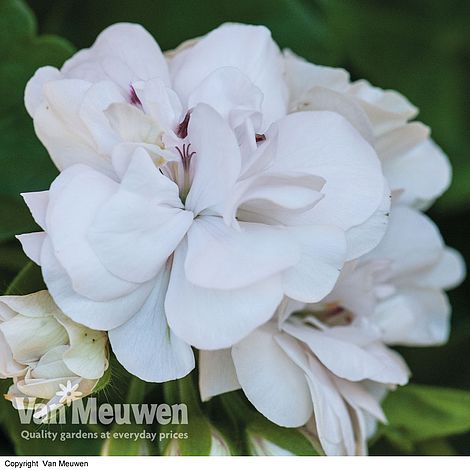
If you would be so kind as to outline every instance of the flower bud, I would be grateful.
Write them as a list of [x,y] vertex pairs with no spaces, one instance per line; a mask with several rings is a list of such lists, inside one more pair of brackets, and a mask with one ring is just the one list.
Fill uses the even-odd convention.
[[95,331],[78,324],[66,317],[58,308],[46,290],[24,296],[0,296],[0,378],[13,378],[13,384],[5,397],[12,402],[15,409],[31,407],[36,403],[46,404],[46,413],[92,393],[93,389],[108,367],[107,337],[104,332]]

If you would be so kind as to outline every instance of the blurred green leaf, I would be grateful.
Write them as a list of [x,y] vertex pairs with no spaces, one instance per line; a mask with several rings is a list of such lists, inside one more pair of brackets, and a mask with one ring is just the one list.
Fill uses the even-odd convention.
[[131,2],[117,2],[113,0],[103,0],[99,2],[83,0],[71,0],[67,2],[53,0],[46,3],[42,0],[32,0],[30,2],[39,13],[48,31],[68,38],[78,47],[89,47],[96,37],[105,27],[117,22],[133,22],[140,23],[153,34],[163,50],[174,48],[184,40],[203,35],[225,22],[237,22],[266,25],[272,32],[274,37],[282,47],[289,47],[306,57],[327,63],[333,63],[333,52],[330,46],[329,32],[324,21],[322,9],[303,0],[236,0],[219,0],[215,7],[213,1],[195,0],[180,0],[176,2],[171,0],[138,0]]
[[41,268],[32,262],[28,262],[28,264],[20,271],[8,288],[6,292],[7,295],[23,295],[39,291],[46,288],[42,277]]
[[365,78],[378,86],[395,89],[404,94],[421,109],[418,118],[432,128],[433,137],[449,156],[455,169],[453,185],[438,203],[438,208],[457,211],[462,209],[470,203],[470,161],[468,157],[470,138],[468,131],[470,97],[467,91],[470,68],[470,42],[468,38],[468,19],[470,15],[470,3],[462,0],[451,0],[447,2],[416,0],[385,2],[374,0],[329,0],[323,2],[335,43],[336,53],[355,78]]
[[72,53],[73,49],[67,41],[53,36],[37,36],[35,20],[28,7],[20,0],[0,0],[0,97],[2,104],[0,115],[0,163],[2,170],[0,174],[0,211],[6,212],[7,216],[1,217],[0,238],[29,230],[33,224],[26,219],[27,210],[16,205],[11,199],[7,200],[2,196],[12,196],[19,201],[19,192],[47,189],[57,172],[44,149],[35,136],[31,118],[27,115],[23,102],[24,89],[28,80],[41,65],[61,65]]
[[470,391],[411,384],[388,395],[384,402],[383,407],[389,423],[381,429],[382,435],[399,448],[406,452],[411,453],[415,448],[417,443],[422,443],[434,439],[438,439],[470,431]]
[[320,454],[313,446],[309,438],[301,431],[297,429],[279,427],[266,419],[259,414],[253,421],[248,424],[246,431],[248,438],[250,447],[253,448],[253,441],[257,441],[264,440],[277,446],[278,447],[298,456],[314,456]]

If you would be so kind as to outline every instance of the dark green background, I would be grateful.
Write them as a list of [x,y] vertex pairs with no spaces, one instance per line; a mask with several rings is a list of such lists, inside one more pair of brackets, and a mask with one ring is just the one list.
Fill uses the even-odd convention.
[[[381,87],[398,89],[420,108],[419,119],[432,128],[434,138],[448,154],[454,166],[454,182],[451,189],[429,212],[438,224],[448,244],[457,248],[470,261],[470,129],[469,125],[470,91],[470,2],[465,0],[434,1],[430,0],[361,1],[277,0],[29,0],[28,4],[36,16],[39,35],[57,35],[68,40],[70,45],[50,38],[37,39],[14,36],[27,20],[27,15],[6,32],[5,25],[0,26],[0,201],[0,287],[3,291],[26,260],[11,235],[33,229],[27,212],[19,201],[18,192],[46,188],[56,172],[34,135],[31,123],[22,106],[21,97],[27,79],[38,66],[48,63],[59,65],[74,50],[89,46],[104,27],[119,21],[140,22],[155,36],[163,49],[173,48],[183,40],[203,34],[225,21],[237,21],[265,25],[271,28],[275,41],[314,62],[347,68],[354,78],[364,78]],[[438,348],[408,349],[402,351],[414,373],[412,382],[470,390],[470,293],[467,281],[449,295],[454,306],[452,338],[447,346]],[[451,453],[470,455],[470,433],[441,440],[429,440],[407,452],[434,454]],[[381,439],[372,448],[372,453],[405,453],[404,448],[390,445],[389,440]],[[7,436],[1,436],[0,453],[14,452]],[[0,0],[1,11],[9,11],[12,1]],[[467,408],[469,425],[470,430],[470,409]]]

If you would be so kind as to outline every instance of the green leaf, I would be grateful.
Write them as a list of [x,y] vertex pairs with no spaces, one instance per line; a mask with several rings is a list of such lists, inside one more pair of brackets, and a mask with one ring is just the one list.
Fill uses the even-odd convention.
[[8,288],[6,292],[7,295],[23,295],[39,291],[46,288],[42,277],[41,268],[32,262],[28,262],[28,264],[20,271]]
[[40,66],[47,65],[60,66],[72,53],[73,49],[67,41],[53,36],[37,36],[35,19],[27,6],[19,0],[0,0],[0,99],[2,103],[0,114],[0,163],[2,170],[0,174],[0,210],[10,215],[6,218],[1,216],[0,237],[11,236],[19,232],[28,231],[33,224],[25,218],[27,210],[12,206],[13,202],[3,199],[4,196],[14,197],[19,203],[19,192],[47,189],[57,172],[46,152],[34,134],[32,120],[27,114],[23,102],[24,89],[28,80]]
[[320,454],[314,447],[311,440],[299,429],[279,427],[260,415],[248,425],[246,430],[249,441],[262,438],[274,444],[279,447],[288,451],[297,456],[315,456]]
[[389,423],[380,430],[386,438],[393,444],[407,452],[411,452],[418,443],[464,433],[470,430],[470,391],[411,384],[388,395],[383,405]]

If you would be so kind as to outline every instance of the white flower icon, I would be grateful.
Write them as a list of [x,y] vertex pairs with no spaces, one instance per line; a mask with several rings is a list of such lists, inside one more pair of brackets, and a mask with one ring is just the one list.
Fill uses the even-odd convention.
[[78,382],[74,386],[69,379],[66,385],[60,384],[61,391],[56,392],[56,395],[61,398],[59,402],[60,404],[64,404],[64,403],[68,406],[70,406],[72,402],[82,396],[82,392],[77,391],[79,384]]

